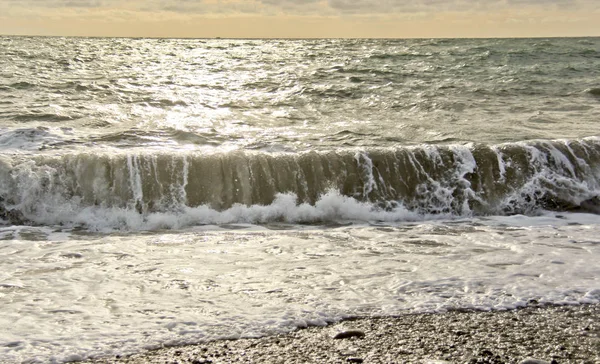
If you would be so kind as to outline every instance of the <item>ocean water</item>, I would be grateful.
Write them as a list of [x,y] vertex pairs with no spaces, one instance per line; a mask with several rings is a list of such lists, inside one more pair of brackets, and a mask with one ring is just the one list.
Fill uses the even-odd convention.
[[460,309],[505,310],[536,303],[569,304],[600,303],[600,38],[512,39],[320,40],[139,39],[0,37],[0,306],[0,363],[59,363],[218,339],[268,335],[356,316],[375,316]]

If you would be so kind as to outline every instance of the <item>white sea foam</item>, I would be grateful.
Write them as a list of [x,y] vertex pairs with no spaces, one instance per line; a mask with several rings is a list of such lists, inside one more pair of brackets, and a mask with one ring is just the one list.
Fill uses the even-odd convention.
[[[172,211],[141,214],[133,208],[109,208],[97,206],[80,207],[77,201],[62,203],[58,209],[50,205],[47,212],[35,217],[35,222],[43,225],[72,227],[83,226],[93,231],[107,231],[118,230],[133,231],[167,229],[179,229],[199,225],[242,223],[260,224],[281,222],[285,223],[306,224],[361,221],[391,222],[424,220],[426,217],[407,210],[398,204],[393,208],[385,209],[371,203],[358,201],[332,190],[323,195],[314,205],[298,202],[295,194],[278,194],[271,205],[255,205],[249,206],[237,204],[223,211],[213,209],[206,205],[195,207],[182,206]],[[439,219],[444,216],[431,216],[428,218]]]
[[[325,228],[280,223],[272,226],[245,224],[207,226],[173,232],[106,234],[28,227],[5,227],[0,229],[0,255],[3,265],[0,275],[0,293],[5,313],[0,320],[0,355],[7,364],[27,360],[34,362],[62,362],[96,356],[109,356],[169,345],[193,343],[220,338],[251,337],[282,332],[309,325],[321,325],[353,315],[395,315],[407,312],[438,312],[456,308],[491,309],[503,310],[524,306],[530,301],[561,304],[600,303],[599,267],[596,263],[600,252],[600,222],[596,215],[566,213],[558,217],[551,214],[534,217],[515,216],[414,223],[377,223]],[[278,204],[279,211],[243,209],[228,212],[231,216],[217,222],[239,221],[239,216],[252,215],[264,217],[294,208],[291,196],[284,196]],[[320,210],[294,211],[294,215],[339,214],[338,209],[348,209],[332,194],[334,200]],[[145,222],[158,227],[166,221],[156,216],[156,221]],[[361,213],[361,207],[356,205],[351,217]],[[197,214],[212,214],[207,210]]]
[[54,145],[62,143],[67,139],[72,137],[70,131],[67,129],[53,127],[21,128],[17,129],[13,128],[2,128],[0,123],[0,151],[3,153],[16,153],[18,154],[41,150]]

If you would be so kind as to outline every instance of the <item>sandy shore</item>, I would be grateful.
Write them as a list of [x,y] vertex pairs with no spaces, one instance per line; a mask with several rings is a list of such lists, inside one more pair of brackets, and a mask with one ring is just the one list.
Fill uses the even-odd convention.
[[440,314],[410,314],[399,317],[365,318],[345,321],[325,327],[313,327],[296,331],[290,334],[256,339],[246,339],[210,342],[191,346],[167,348],[126,357],[97,359],[94,363],[337,363],[553,363],[600,363],[600,305],[582,305],[578,306],[558,306],[530,307],[512,311],[492,312],[451,312]]

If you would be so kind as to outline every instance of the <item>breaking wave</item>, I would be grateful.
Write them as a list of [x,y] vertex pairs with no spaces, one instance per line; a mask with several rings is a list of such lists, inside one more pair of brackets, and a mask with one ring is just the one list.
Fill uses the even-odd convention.
[[0,215],[7,223],[51,225],[82,226],[94,229],[150,229],[173,228],[202,224],[291,222],[296,223],[315,223],[345,220],[372,221],[401,221],[454,216],[534,214],[543,209],[562,211],[597,211],[600,192],[600,138],[592,137],[579,140],[536,141],[490,145],[431,145],[378,149],[364,149],[298,153],[273,153],[238,151],[218,153],[194,152],[80,152],[60,155],[4,156],[0,158]]

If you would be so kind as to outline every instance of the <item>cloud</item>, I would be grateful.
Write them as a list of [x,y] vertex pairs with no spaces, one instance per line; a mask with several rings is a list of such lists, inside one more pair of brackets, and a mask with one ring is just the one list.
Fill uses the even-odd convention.
[[153,0],[154,9],[161,9],[165,10],[180,9],[187,11],[216,11],[223,12],[241,10],[258,13],[278,11],[291,15],[313,14],[315,11],[325,15],[363,14],[378,14],[427,12],[431,13],[446,12],[450,11],[463,12],[477,11],[482,12],[506,9],[531,8],[547,9],[558,8],[571,10],[584,9],[600,9],[600,1],[596,0],[457,0]]
[[35,8],[90,8],[107,6],[111,3],[115,4],[119,1],[103,0],[0,0],[0,5],[5,5],[10,7]]
[[441,0],[0,0],[0,9],[14,13],[20,10],[30,11],[37,9],[117,9],[144,12],[167,12],[183,14],[221,15],[230,14],[272,15],[281,14],[296,16],[313,15],[335,16],[356,15],[377,15],[456,12],[491,12],[509,9],[540,10],[556,9],[573,11],[578,10],[600,10],[600,1],[596,0]]
[[538,8],[546,10],[558,7],[562,8],[579,9],[600,8],[600,2],[596,0],[492,0],[488,1],[472,0],[420,0],[416,1],[404,0],[383,0],[379,1],[371,0],[327,0],[328,6],[342,13],[361,13],[378,14],[401,13],[423,12],[434,13],[454,11],[457,12],[473,12],[471,11],[483,12],[507,9],[530,8]]
[[0,0],[0,34],[141,37],[249,37],[257,38],[272,37],[409,37],[457,37],[600,36],[600,1],[596,0],[364,0]]

